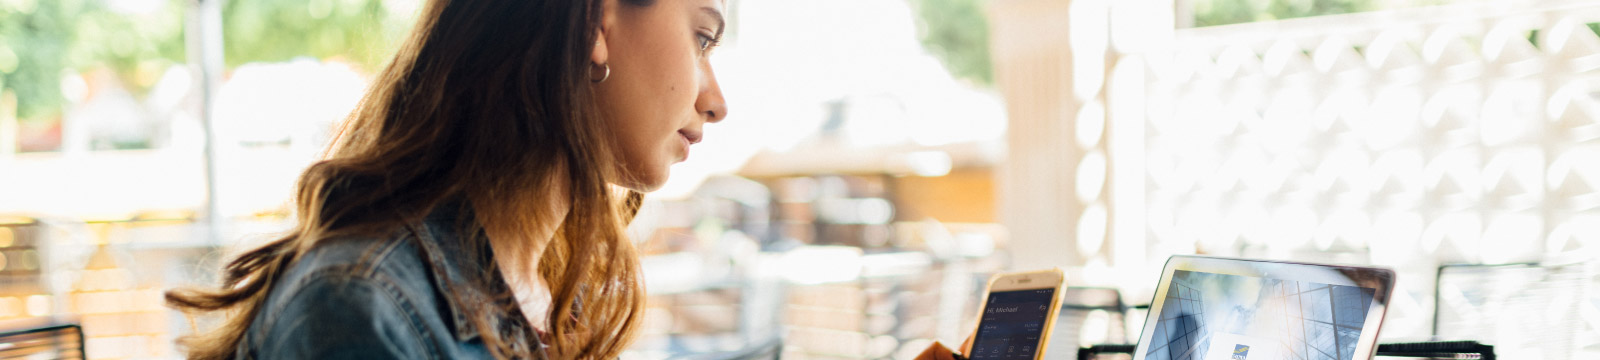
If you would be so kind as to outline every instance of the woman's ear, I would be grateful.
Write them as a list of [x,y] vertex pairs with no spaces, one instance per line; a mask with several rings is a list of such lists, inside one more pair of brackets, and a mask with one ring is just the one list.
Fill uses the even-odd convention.
[[607,64],[609,54],[606,45],[606,41],[604,37],[605,33],[601,30],[591,54],[591,61],[595,64]]
[[591,53],[591,61],[595,64],[607,64],[609,57],[609,52],[607,42],[607,37],[612,26],[615,23],[618,0],[599,0],[601,3],[601,12],[598,26],[595,30],[596,34],[594,47]]

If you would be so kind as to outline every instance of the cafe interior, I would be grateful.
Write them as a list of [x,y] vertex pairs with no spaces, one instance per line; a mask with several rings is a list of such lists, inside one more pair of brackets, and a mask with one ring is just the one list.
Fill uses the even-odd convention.
[[[1046,359],[1130,359],[1148,320],[1164,265],[1172,255],[1190,255],[1383,267],[1397,274],[1375,353],[1378,359],[1600,359],[1600,0],[727,0],[728,26],[722,46],[710,59],[732,111],[725,121],[705,127],[705,139],[662,189],[648,194],[628,231],[640,253],[648,298],[641,333],[622,359],[911,359],[935,342],[959,345],[973,330],[990,276],[1014,271],[1060,267],[1066,283]],[[184,357],[175,340],[209,323],[166,306],[162,293],[175,287],[216,284],[222,263],[292,227],[293,181],[321,152],[411,25],[424,0],[0,0],[0,358],[167,359]]]

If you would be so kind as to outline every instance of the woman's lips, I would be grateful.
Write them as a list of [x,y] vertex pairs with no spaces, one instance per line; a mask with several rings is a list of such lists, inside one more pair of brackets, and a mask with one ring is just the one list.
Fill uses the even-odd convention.
[[701,142],[703,136],[701,132],[686,129],[682,129],[677,132],[688,141],[691,145]]
[[680,130],[679,135],[682,151],[682,157],[678,160],[681,161],[687,160],[689,154],[691,145],[697,142],[697,139],[693,139],[687,134],[681,131]]

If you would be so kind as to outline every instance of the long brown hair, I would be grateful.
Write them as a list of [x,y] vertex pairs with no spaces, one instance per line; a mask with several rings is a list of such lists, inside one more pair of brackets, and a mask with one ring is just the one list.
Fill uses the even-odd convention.
[[[466,235],[463,241],[487,241],[499,267],[520,274],[536,274],[550,287],[552,302],[546,325],[550,353],[557,358],[615,358],[635,335],[644,300],[636,251],[623,230],[638,207],[641,195],[609,185],[619,177],[610,143],[603,137],[592,87],[589,56],[598,34],[602,0],[431,0],[392,62],[384,69],[329,148],[326,159],[309,167],[298,180],[295,204],[297,224],[287,235],[238,256],[224,267],[222,287],[177,289],[166,294],[169,305],[193,315],[222,314],[221,325],[180,340],[191,359],[230,358],[279,277],[300,257],[325,239],[358,235],[391,234],[407,222],[423,219],[432,208],[459,200],[477,215],[464,234],[487,233],[488,240]],[[491,331],[480,334],[497,358],[530,357],[509,344],[533,339],[507,339]],[[570,210],[562,220],[551,213],[549,194],[563,194]],[[555,238],[536,255],[534,235],[552,231]],[[626,0],[629,6],[649,6],[650,0]],[[582,311],[573,311],[581,299]]]

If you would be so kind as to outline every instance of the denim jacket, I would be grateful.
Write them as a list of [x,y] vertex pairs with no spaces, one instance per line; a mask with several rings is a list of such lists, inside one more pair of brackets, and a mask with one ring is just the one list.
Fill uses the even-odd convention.
[[[440,211],[384,237],[327,239],[298,259],[277,281],[239,344],[235,357],[242,359],[480,359],[494,358],[479,334],[488,331],[497,332],[516,349],[530,349],[536,358],[546,358],[544,347],[527,334],[534,330],[516,306],[474,306],[494,303],[489,294],[495,293],[473,284],[490,284],[503,290],[508,288],[498,271],[487,271],[493,258],[486,244],[478,249],[465,249],[456,228],[461,216],[451,211]],[[475,309],[486,313],[488,330],[472,320]]]

